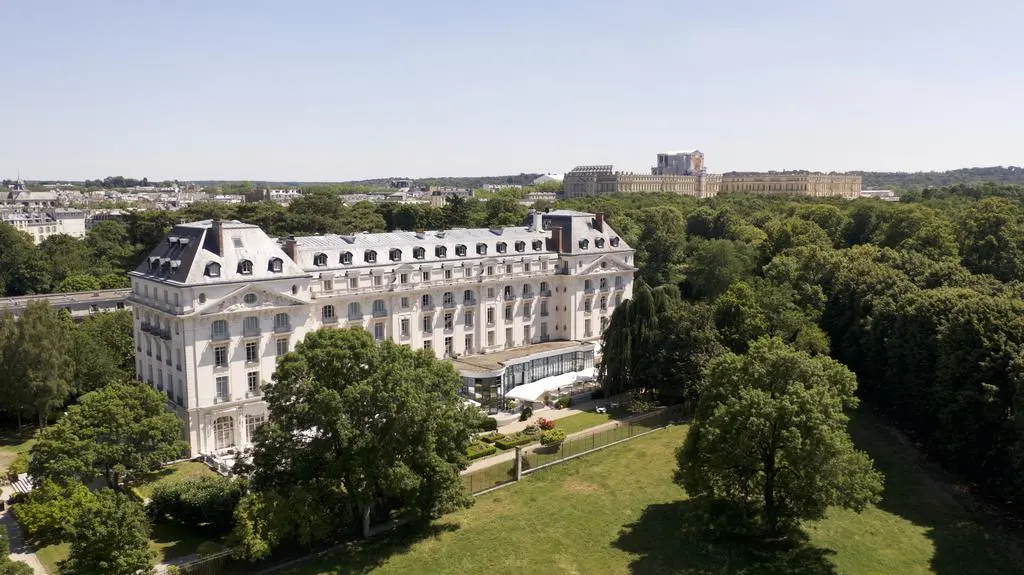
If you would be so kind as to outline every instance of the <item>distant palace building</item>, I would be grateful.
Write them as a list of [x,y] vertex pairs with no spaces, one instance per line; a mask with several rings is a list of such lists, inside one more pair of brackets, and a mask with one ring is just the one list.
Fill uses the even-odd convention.
[[697,150],[692,151],[660,153],[657,157],[657,165],[651,168],[651,174],[615,171],[611,165],[578,166],[564,175],[563,188],[565,197],[575,197],[610,194],[637,193],[670,193],[705,198],[713,197],[722,192],[736,192],[760,194],[792,194],[818,197],[835,196],[853,199],[859,197],[861,189],[861,175],[806,173],[733,173],[722,175],[706,173],[703,153]]

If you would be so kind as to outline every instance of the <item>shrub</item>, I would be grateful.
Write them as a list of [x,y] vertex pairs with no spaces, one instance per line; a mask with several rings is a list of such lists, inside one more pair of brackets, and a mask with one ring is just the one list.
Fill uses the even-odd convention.
[[539,431],[539,427],[535,424],[532,424],[527,426],[523,429],[521,433],[530,434],[535,434]]
[[9,467],[9,473],[13,476],[19,475],[25,473],[27,473],[30,461],[28,452],[20,452],[11,463]]
[[555,408],[560,409],[567,408],[571,406],[571,397],[562,397],[555,402]]
[[545,446],[549,446],[561,444],[566,439],[566,433],[560,429],[552,429],[541,433],[540,443]]
[[555,428],[556,424],[554,420],[543,418],[538,419],[538,426],[541,430],[545,431],[550,430]]
[[605,399],[606,395],[603,388],[599,388],[592,392],[590,398],[593,400]]
[[493,417],[488,417],[483,420],[481,428],[484,431],[496,431],[498,427],[498,421]]
[[214,541],[204,541],[198,545],[195,552],[198,557],[203,558],[218,553],[224,549],[223,545]]
[[228,532],[232,529],[234,512],[239,500],[246,490],[244,482],[230,478],[202,476],[189,478],[162,484],[157,484],[153,491],[148,509],[155,521],[171,521],[190,528],[202,524],[217,532]]
[[504,434],[494,432],[481,436],[479,439],[484,442],[493,444],[495,441],[506,438]]
[[503,439],[495,441],[495,446],[503,450],[511,449],[519,445],[524,445],[536,441],[537,437],[535,433],[527,433],[524,431],[505,436]]
[[483,457],[496,453],[498,449],[493,445],[481,442],[472,442],[467,449],[467,455],[471,460]]
[[68,539],[71,534],[70,530],[80,513],[95,502],[95,495],[82,483],[74,483],[64,486],[46,480],[40,487],[25,495],[23,499],[11,508],[25,532],[27,539],[41,546],[59,543]]
[[533,410],[531,406],[527,406],[523,408],[520,414],[519,420],[524,421],[528,420],[533,414]]

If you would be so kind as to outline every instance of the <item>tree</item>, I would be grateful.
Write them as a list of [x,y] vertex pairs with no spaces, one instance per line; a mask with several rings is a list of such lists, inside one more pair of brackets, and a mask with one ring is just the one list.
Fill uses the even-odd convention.
[[86,482],[102,476],[110,488],[119,489],[124,479],[138,473],[157,469],[160,464],[180,456],[187,446],[180,438],[180,422],[174,414],[166,410],[166,397],[141,383],[115,383],[81,396],[78,404],[69,407],[66,415],[57,423],[40,434],[38,443],[33,447],[30,472],[33,477],[63,483],[76,480]]
[[0,222],[0,289],[4,290],[6,296],[12,296],[48,292],[50,281],[48,268],[39,251],[28,234],[6,223]]
[[34,571],[28,564],[20,561],[15,561],[10,558],[10,548],[6,530],[0,530],[0,575],[33,575]]
[[650,285],[655,286],[679,281],[684,257],[686,221],[680,211],[673,207],[655,207],[640,210],[636,215],[635,219],[641,230],[638,239],[633,246],[636,250],[636,259],[640,268],[640,277]]
[[129,381],[135,378],[135,345],[133,339],[133,323],[131,311],[121,310],[114,312],[95,314],[88,317],[73,330],[72,337],[72,354],[74,365],[73,392],[80,395],[96,390],[110,383]]
[[722,239],[695,242],[688,260],[686,275],[688,283],[694,296],[712,299],[720,295],[734,282],[753,276],[755,270],[756,254],[753,248],[741,242]]
[[106,270],[125,270],[133,266],[135,257],[135,250],[129,239],[127,228],[122,222],[115,220],[107,220],[96,223],[88,232],[85,241],[92,254],[96,266]]
[[62,293],[73,292],[95,291],[101,289],[100,281],[95,276],[84,274],[79,274],[66,277],[58,286],[57,291]]
[[21,425],[21,417],[29,412],[31,403],[30,398],[29,388],[20,377],[18,359],[18,322],[9,312],[0,315],[0,366],[4,366],[0,371],[0,411],[17,420],[19,429]]
[[738,508],[754,529],[776,535],[804,520],[821,519],[830,505],[860,510],[881,498],[882,477],[866,454],[855,449],[846,429],[848,419],[842,410],[856,406],[856,378],[848,369],[828,357],[806,355],[787,346],[775,338],[756,341],[745,355],[727,354],[711,364],[709,389],[700,399],[695,422],[677,455],[679,466],[676,478],[691,496],[700,496]]
[[53,283],[59,285],[66,277],[82,274],[87,274],[92,264],[92,256],[84,241],[65,234],[57,234],[46,238],[37,246],[50,266],[49,274]]
[[769,333],[769,325],[763,309],[757,300],[757,296],[752,288],[744,282],[738,282],[731,285],[714,303],[714,311],[715,323],[724,344],[736,353],[744,353],[751,342]]
[[62,485],[49,481],[45,481],[26,496],[25,500],[12,508],[28,539],[38,546],[58,544],[71,538],[71,530],[79,514],[92,506],[95,502],[95,496],[84,484],[75,482],[66,485]]
[[17,324],[17,334],[12,347],[8,348],[6,369],[12,373],[16,384],[24,386],[26,392],[16,394],[28,403],[22,408],[30,408],[36,413],[40,427],[44,429],[51,411],[62,406],[70,393],[73,370],[71,363],[69,331],[72,327],[60,318],[46,301],[29,303]]
[[[322,539],[334,536],[346,517],[359,517],[366,535],[372,510],[383,505],[403,508],[425,519],[471,504],[458,475],[465,465],[472,417],[457,395],[461,381],[451,365],[422,350],[415,351],[387,340],[377,344],[369,333],[359,328],[345,329],[322,329],[312,333],[278,364],[273,386],[264,394],[270,411],[268,421],[257,431],[253,456],[252,486],[262,502],[246,502],[241,508],[243,516],[249,508],[284,500],[292,510],[305,503],[322,509],[290,523],[288,536],[295,536],[324,513],[337,515],[333,525],[312,535]],[[263,532],[247,520],[241,529],[249,534]],[[280,534],[265,536],[276,540]]]
[[964,213],[959,222],[959,240],[964,266],[975,273],[988,273],[1003,281],[1015,279],[1024,279],[1024,254],[1021,249],[1024,242],[1024,232],[1021,228],[1019,210],[1013,202],[1000,198],[986,198],[970,208]]
[[60,574],[65,575],[149,575],[154,573],[153,564],[155,554],[149,547],[149,523],[142,506],[122,494],[107,490],[97,493],[95,503],[87,510],[79,514],[73,525],[68,558],[60,567]]

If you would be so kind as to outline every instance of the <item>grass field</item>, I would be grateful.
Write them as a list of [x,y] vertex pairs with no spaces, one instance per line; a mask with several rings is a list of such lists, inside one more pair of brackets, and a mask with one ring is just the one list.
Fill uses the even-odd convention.
[[206,476],[216,476],[215,472],[202,462],[186,461],[167,466],[140,478],[134,483],[133,490],[144,500],[149,498],[157,485],[178,480],[189,477]]
[[21,433],[13,431],[5,431],[0,434],[0,474],[5,474],[12,462],[16,459],[19,454],[27,453],[36,442],[35,438],[37,431],[35,428],[24,428]]
[[1007,574],[1024,572],[1018,539],[968,507],[920,462],[916,452],[870,418],[859,415],[851,430],[858,445],[870,452],[887,476],[885,500],[861,514],[835,510],[825,520],[806,525],[806,541],[783,547],[706,539],[692,504],[670,478],[675,467],[674,451],[684,438],[686,427],[672,427],[531,475],[520,483],[478,498],[474,507],[437,520],[425,531],[406,531],[367,542],[291,572],[295,575],[336,575],[352,573],[423,573],[496,574],[535,572],[592,574],[607,573],[712,575],[717,573],[822,575],[831,574]]
[[[161,562],[194,553],[201,542],[208,540],[197,532],[173,525],[159,524],[153,526],[149,547],[156,552],[156,561]],[[57,545],[50,545],[37,550],[37,556],[49,572],[54,575],[59,572],[58,563],[68,557],[69,544],[62,543]]]
[[566,417],[555,421],[557,429],[562,429],[566,434],[570,434],[603,424],[612,420],[611,416],[607,413],[601,414],[594,412],[583,412]]

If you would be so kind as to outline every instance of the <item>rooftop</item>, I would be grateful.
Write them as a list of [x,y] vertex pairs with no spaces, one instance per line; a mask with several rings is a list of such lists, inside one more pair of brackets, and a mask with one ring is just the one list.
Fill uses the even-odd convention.
[[551,352],[567,351],[577,347],[579,351],[586,351],[595,349],[595,344],[591,342],[584,342],[572,340],[564,341],[547,342],[508,349],[492,353],[465,356],[451,360],[457,371],[492,371],[499,370],[506,366],[536,355],[546,354],[557,355]]

